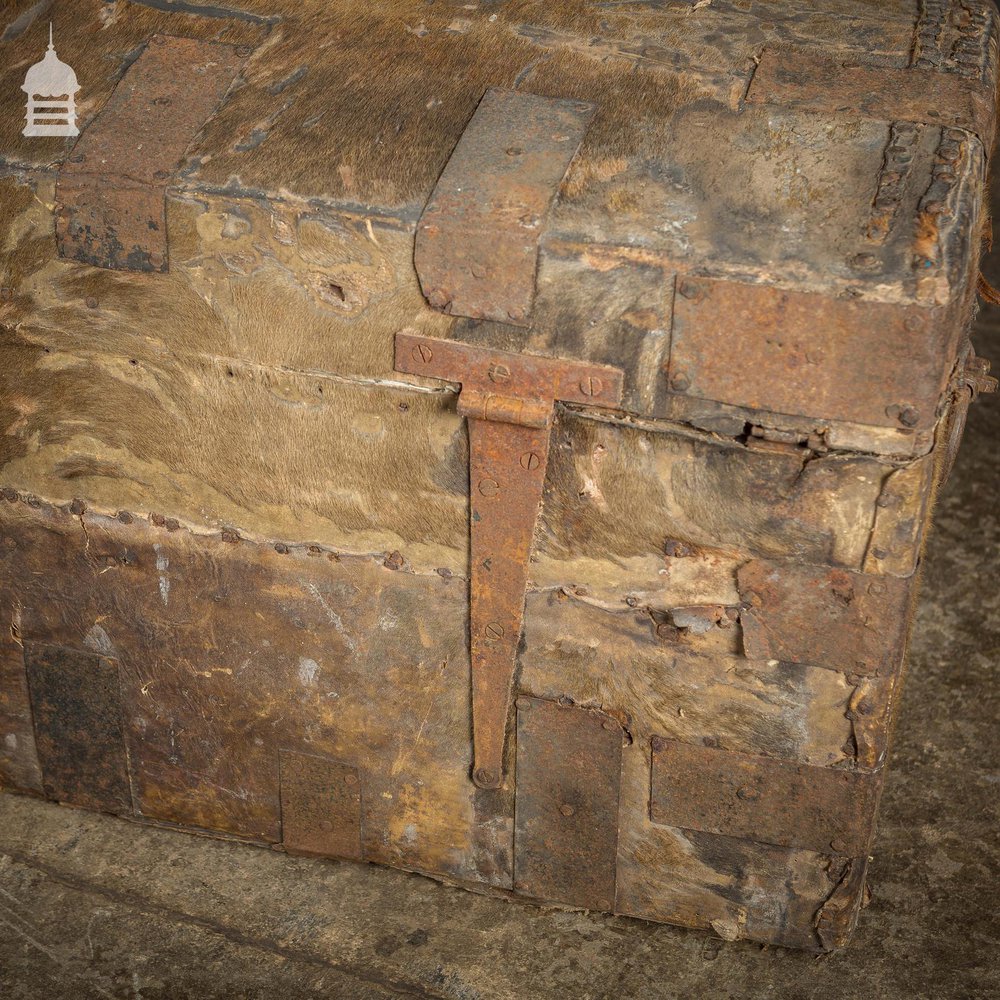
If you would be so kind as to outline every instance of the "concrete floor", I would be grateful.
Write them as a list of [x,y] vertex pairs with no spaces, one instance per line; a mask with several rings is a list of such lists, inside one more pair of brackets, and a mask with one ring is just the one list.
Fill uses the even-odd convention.
[[[283,854],[174,833],[0,794],[0,998],[12,1000],[108,997],[150,1000],[325,997],[358,999],[409,996],[462,1000],[738,998],[928,1000],[1000,997],[1000,693],[996,684],[1000,644],[999,398],[992,395],[974,406],[956,471],[941,500],[927,555],[925,582],[870,881],[874,895],[848,951],[821,958],[620,918],[537,909],[469,894],[422,878],[369,866],[292,859]],[[1000,362],[1000,309],[987,309],[979,321],[978,352]],[[993,256],[986,271],[1000,285],[1000,255]]]

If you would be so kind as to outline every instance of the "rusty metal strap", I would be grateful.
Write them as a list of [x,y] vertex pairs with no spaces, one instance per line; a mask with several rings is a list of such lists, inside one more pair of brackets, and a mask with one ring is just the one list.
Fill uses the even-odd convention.
[[941,333],[939,313],[933,309],[794,291],[721,279],[679,278],[675,298],[668,380],[674,392],[764,411],[924,431],[934,428],[937,408],[954,358],[951,347]]
[[851,856],[864,856],[869,848],[882,778],[882,771],[858,771],[801,764],[796,762],[683,743],[657,737],[653,739],[650,819],[657,824],[734,837],[785,847]]
[[515,354],[401,331],[395,336],[395,369],[400,372],[461,383],[458,409],[468,420],[470,461],[470,643],[474,754],[473,781],[480,787],[496,788],[502,786],[506,733],[518,646],[521,635],[528,568],[547,467],[552,416],[555,400],[614,408],[621,400],[624,373],[614,367],[547,357]]
[[595,110],[591,104],[499,90],[487,91],[455,149],[420,220],[415,241],[415,265],[424,294],[433,307],[450,314],[527,326],[534,299],[538,245],[544,219]]
[[55,197],[60,205],[55,221],[59,256],[100,267],[133,271],[168,271],[165,188],[196,134],[222,100],[250,50],[190,38],[156,35],[119,82],[105,107],[82,134],[60,171]]
[[991,151],[995,119],[994,101],[990,88],[978,80],[952,73],[926,69],[864,66],[826,55],[813,48],[788,47],[764,52],[754,74],[746,99],[747,103],[777,105],[798,110],[835,114],[852,114],[885,121],[909,121],[964,129],[978,136],[987,152]]

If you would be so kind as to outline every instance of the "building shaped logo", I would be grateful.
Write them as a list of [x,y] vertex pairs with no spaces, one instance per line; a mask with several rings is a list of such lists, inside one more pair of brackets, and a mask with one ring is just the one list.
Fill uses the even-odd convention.
[[43,59],[29,68],[21,89],[27,92],[26,125],[22,132],[23,136],[75,136],[80,134],[76,124],[75,94],[80,88],[72,68],[58,59],[52,40],[52,28],[50,23],[50,38],[48,48]]

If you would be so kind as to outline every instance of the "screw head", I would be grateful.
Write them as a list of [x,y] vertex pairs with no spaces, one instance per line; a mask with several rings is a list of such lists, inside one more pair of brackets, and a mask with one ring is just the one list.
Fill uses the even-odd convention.
[[879,267],[879,258],[874,254],[867,252],[863,252],[854,255],[847,260],[851,267],[857,269],[870,270]]
[[510,380],[510,370],[505,364],[495,364],[490,366],[487,373],[490,380],[495,383],[502,383]]
[[559,812],[565,817],[570,817],[574,815],[576,810],[573,806],[567,803],[565,803],[559,806]]
[[487,638],[494,641],[498,641],[504,637],[505,631],[502,625],[497,622],[489,622],[484,629],[484,633]]
[[478,490],[482,496],[489,498],[496,497],[500,489],[499,483],[495,480],[490,478],[483,478],[478,484]]
[[603,390],[603,382],[598,376],[588,376],[581,380],[579,384],[580,390],[584,396],[591,397],[599,396]]
[[348,773],[344,775],[344,780],[347,785],[353,786],[358,784],[358,776],[352,773]]
[[486,768],[480,768],[475,771],[474,778],[476,784],[481,787],[493,787],[497,785],[497,777],[494,772]]
[[526,452],[520,456],[519,464],[526,470],[531,471],[537,469],[540,463],[540,458],[538,454],[534,452]]
[[914,427],[919,423],[920,417],[919,412],[915,407],[907,405],[901,408],[898,418],[900,423],[907,427]]
[[430,362],[433,357],[433,353],[430,347],[426,343],[421,343],[414,346],[411,352],[411,356],[415,362],[425,364]]

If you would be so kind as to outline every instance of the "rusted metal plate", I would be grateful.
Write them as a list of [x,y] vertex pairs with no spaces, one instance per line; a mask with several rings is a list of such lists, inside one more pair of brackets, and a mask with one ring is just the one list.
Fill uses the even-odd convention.
[[937,406],[953,365],[953,348],[940,325],[936,310],[792,291],[725,280],[693,277],[677,280],[668,384],[674,392],[762,411],[919,431],[934,428]]
[[650,815],[653,823],[756,841],[783,847],[854,856],[866,855],[872,835],[882,773],[813,766],[653,737]]
[[503,783],[503,760],[513,678],[522,627],[528,567],[548,461],[550,423],[555,399],[613,407],[622,397],[623,373],[613,367],[512,353],[401,332],[396,335],[396,370],[460,382],[459,412],[468,417],[470,452],[470,643],[472,685],[474,761],[472,778],[479,787],[496,788]]
[[905,68],[859,65],[853,60],[824,55],[815,48],[787,48],[765,50],[754,74],[747,96],[749,103],[772,104],[803,111],[857,115],[887,121],[908,121],[961,128],[978,135],[987,151],[991,149],[994,112],[990,89],[979,80],[952,73],[913,67]]
[[164,198],[167,184],[193,138],[224,97],[248,52],[234,46],[156,34],[119,82],[103,110],[83,132],[60,171],[56,194],[60,207],[55,218],[59,256],[100,267],[133,271],[168,271],[168,252]]
[[615,899],[622,747],[621,724],[602,712],[535,698],[517,698],[517,775],[514,846],[514,888],[519,894],[596,910],[613,911]]
[[124,741],[119,676],[116,662],[96,654],[48,645],[26,644],[24,653],[37,750],[42,772],[44,793],[51,799],[106,812],[125,814],[133,812]]
[[474,781],[482,787],[498,787],[502,780],[502,767],[514,669],[522,628],[529,559],[542,495],[549,450],[549,428],[527,427],[471,418],[468,423],[470,448],[470,639],[474,748]]
[[[395,371],[461,383],[463,395],[474,389],[499,401],[500,397],[515,397],[522,400],[558,401],[613,408],[621,401],[624,375],[620,369],[607,365],[503,351],[401,331],[395,337]],[[512,415],[509,420],[516,423],[535,420],[529,415]],[[486,419],[501,419],[495,411],[484,415]]]
[[593,114],[594,105],[493,89],[486,93],[451,156],[424,211],[417,230],[414,259],[423,292],[434,308],[456,315],[528,326],[534,298],[538,243],[545,217]]
[[362,860],[361,833],[361,783],[358,768],[319,756],[284,750],[279,755],[282,841],[284,846],[291,853]]
[[851,675],[870,676],[888,672],[900,656],[907,625],[912,578],[859,574],[840,569],[751,561],[738,570],[738,589],[744,605],[740,615],[745,655],[752,659],[770,659],[823,666]]

